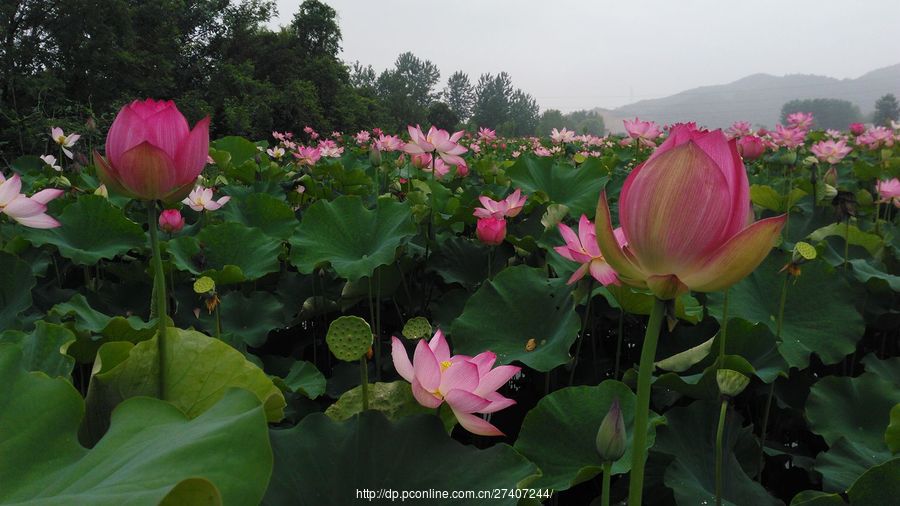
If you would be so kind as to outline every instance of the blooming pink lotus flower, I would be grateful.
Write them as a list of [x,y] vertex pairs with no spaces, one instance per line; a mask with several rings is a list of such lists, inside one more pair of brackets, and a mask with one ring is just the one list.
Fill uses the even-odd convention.
[[557,143],[569,143],[575,141],[575,132],[571,131],[564,127],[560,130],[553,128],[550,135],[552,142]]
[[354,138],[357,144],[363,146],[361,145],[366,145],[369,141],[371,136],[368,131],[363,130],[355,134]]
[[291,138],[292,140],[293,134],[290,132],[286,132],[282,133],[282,132],[273,131],[272,134],[275,139],[283,142],[286,141],[290,141]]
[[313,140],[315,140],[319,138],[319,134],[311,127],[307,125],[308,126],[304,126],[303,131]]
[[26,227],[41,229],[55,228],[61,226],[58,221],[46,214],[47,203],[63,194],[63,190],[55,189],[45,189],[29,197],[21,193],[21,179],[18,173],[7,179],[0,172],[0,213],[5,214],[15,221]]
[[852,135],[857,136],[861,135],[865,132],[866,128],[863,123],[856,122],[850,124],[848,128]]
[[491,217],[487,218],[481,218],[477,220],[476,235],[481,242],[490,246],[496,246],[502,244],[506,235],[506,222],[505,218],[496,218]]
[[320,148],[316,147],[309,147],[303,146],[293,153],[293,156],[298,159],[298,165],[307,165],[311,166],[316,164],[322,156],[322,152]]
[[873,150],[885,146],[889,147],[892,146],[894,141],[893,132],[885,127],[877,126],[879,127],[870,128],[857,138],[857,143],[868,148]]
[[57,164],[57,160],[55,156],[51,155],[44,155],[40,157],[40,158],[45,164],[54,170],[58,172],[62,172],[62,167]]
[[190,192],[189,196],[181,202],[195,211],[200,212],[205,210],[212,211],[218,210],[230,200],[231,196],[224,196],[217,200],[213,200],[213,190],[210,188],[206,188],[198,186]]
[[485,141],[491,141],[497,139],[496,131],[492,129],[485,127],[481,127],[478,131],[478,135],[480,140]]
[[651,121],[643,121],[636,118],[633,120],[623,120],[625,130],[631,138],[638,139],[642,139],[651,141],[655,141],[662,133],[658,124]]
[[439,329],[429,342],[423,339],[418,342],[411,362],[401,340],[392,336],[392,357],[395,369],[407,381],[411,383],[413,395],[422,406],[433,409],[438,407],[446,401],[462,427],[475,434],[486,436],[503,436],[499,429],[476,414],[494,413],[515,404],[514,400],[505,397],[496,391],[520,371],[520,367],[505,365],[493,367],[496,360],[496,354],[486,351],[474,357],[450,354],[449,344]]
[[619,215],[627,246],[621,247],[614,233],[605,192],[601,195],[597,208],[596,235],[602,256],[614,268],[622,282],[637,287],[648,287],[659,299],[671,299],[690,290],[710,292],[724,289],[736,283],[755,269],[769,253],[785,222],[785,215],[752,222],[748,179],[734,140],[728,141],[721,131],[698,131],[676,124],[665,142],[626,178],[619,201]]
[[876,184],[876,189],[880,197],[880,202],[891,203],[896,207],[900,208],[900,179],[894,178],[890,180],[878,181]]
[[410,156],[410,161],[413,166],[420,169],[430,168],[433,162],[433,156],[429,153],[418,153]]
[[181,231],[185,225],[185,220],[180,211],[176,209],[166,209],[161,212],[158,221],[160,229],[169,234]]
[[759,158],[764,153],[766,148],[763,140],[759,137],[752,135],[747,135],[737,140],[736,144],[738,152],[744,158],[742,159],[751,161]]
[[71,159],[73,158],[73,153],[68,148],[72,148],[80,137],[80,134],[73,134],[65,135],[61,127],[51,127],[51,138],[59,145],[66,156]]
[[480,218],[492,218],[515,217],[521,212],[527,200],[527,196],[523,196],[520,189],[516,189],[514,192],[501,201],[496,201],[488,197],[483,195],[479,197],[482,207],[474,209],[473,216]]
[[812,126],[814,117],[812,113],[800,112],[795,112],[790,114],[786,117],[786,121],[789,127],[808,131]]
[[820,162],[826,162],[833,165],[838,163],[853,150],[848,146],[844,140],[827,140],[817,142],[811,146],[810,150]]
[[105,158],[95,151],[94,158],[99,177],[109,189],[125,195],[144,200],[178,201],[190,192],[207,162],[209,147],[209,117],[202,118],[191,131],[187,121],[172,101],[147,100],[131,102],[120,110],[107,135]]
[[328,158],[335,158],[339,157],[343,154],[344,148],[337,145],[336,141],[328,139],[330,140],[321,140],[318,145],[321,156]]
[[463,159],[459,156],[468,150],[457,143],[465,132],[460,130],[451,135],[446,130],[438,129],[433,126],[429,129],[427,134],[423,133],[420,126],[408,126],[408,132],[412,140],[403,147],[405,152],[410,154],[427,153],[436,153],[446,162],[453,165],[459,165],[464,164]]
[[726,132],[729,139],[752,135],[752,129],[750,121],[738,121],[733,123],[731,127],[730,126]]
[[403,149],[404,144],[398,136],[387,136],[380,133],[374,144],[375,148],[379,151],[390,152],[397,151]]
[[[584,277],[589,271],[591,276],[604,286],[611,285],[620,285],[619,280],[615,271],[604,259],[597,244],[594,224],[588,219],[586,215],[582,215],[579,221],[579,227],[577,235],[571,228],[563,223],[558,224],[559,231],[566,243],[564,246],[555,247],[554,250],[566,259],[582,264],[568,280],[566,284],[572,284]],[[620,247],[626,246],[624,234],[621,228],[617,228],[614,232]]]
[[782,125],[778,124],[775,132],[769,132],[769,136],[776,145],[790,149],[793,149],[803,144],[807,133],[804,129],[792,127],[789,128]]

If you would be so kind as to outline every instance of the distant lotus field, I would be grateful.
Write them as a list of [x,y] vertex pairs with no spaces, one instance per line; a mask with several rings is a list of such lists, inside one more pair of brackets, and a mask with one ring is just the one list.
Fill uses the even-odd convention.
[[900,126],[848,125],[846,131],[815,131],[811,114],[795,113],[769,131],[739,120],[727,130],[629,119],[625,135],[591,136],[558,127],[548,138],[502,138],[489,128],[455,132],[412,124],[406,131],[318,132],[313,124],[258,140],[232,136],[210,140],[210,117],[190,125],[173,102],[147,99],[124,105],[100,146],[50,125],[46,152],[20,157],[0,171],[0,505],[337,505],[360,504],[884,506],[899,504],[900,488]]

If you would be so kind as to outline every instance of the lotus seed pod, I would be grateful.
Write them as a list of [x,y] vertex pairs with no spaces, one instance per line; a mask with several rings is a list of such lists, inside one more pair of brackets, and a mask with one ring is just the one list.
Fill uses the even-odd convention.
[[342,316],[331,322],[326,337],[326,342],[330,350],[338,359],[349,362],[355,362],[367,353],[373,342],[373,335],[369,324],[364,320],[356,316]]
[[740,394],[750,382],[749,378],[740,372],[728,369],[719,369],[716,373],[716,379],[721,394],[730,397],[734,397]]
[[427,337],[432,335],[432,326],[426,318],[422,317],[414,317],[406,322],[402,331],[402,335],[407,339],[413,340]]

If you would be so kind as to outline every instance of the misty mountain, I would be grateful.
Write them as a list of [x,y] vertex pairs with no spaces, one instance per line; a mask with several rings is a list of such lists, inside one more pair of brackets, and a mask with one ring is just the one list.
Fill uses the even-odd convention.
[[621,130],[621,119],[637,117],[666,124],[682,121],[695,121],[699,124],[714,128],[728,126],[736,120],[746,120],[757,126],[773,127],[779,120],[780,112],[785,102],[795,99],[830,98],[847,100],[857,105],[866,117],[873,112],[875,101],[884,94],[893,93],[900,97],[900,64],[872,71],[854,79],[838,79],[824,76],[799,74],[780,76],[765,74],[754,74],[727,84],[700,87],[688,90],[663,98],[638,101],[612,110],[596,109],[603,114],[607,125],[613,132]]

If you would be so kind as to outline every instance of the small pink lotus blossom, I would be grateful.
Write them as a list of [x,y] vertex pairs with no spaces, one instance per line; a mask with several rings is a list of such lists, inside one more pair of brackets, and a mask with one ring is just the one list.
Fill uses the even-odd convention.
[[57,160],[55,156],[51,155],[44,155],[39,158],[45,163],[45,164],[57,172],[61,172],[62,170],[61,166],[57,164]]
[[770,137],[776,145],[790,149],[793,149],[803,144],[805,140],[807,132],[806,130],[800,128],[788,127],[778,124],[775,132],[769,132]]
[[410,162],[415,168],[421,169],[430,168],[433,161],[433,156],[429,153],[418,153],[410,156]]
[[852,135],[857,136],[861,135],[865,132],[866,128],[863,123],[856,122],[850,124],[848,128]]
[[836,140],[844,139],[846,138],[844,134],[839,130],[833,129],[827,129],[826,131],[826,135],[830,138]]
[[733,123],[731,127],[730,127],[725,131],[729,139],[733,138],[737,138],[745,136],[752,135],[752,129],[750,121],[738,121]]
[[811,146],[810,150],[820,162],[826,162],[833,165],[838,163],[848,154],[853,150],[848,146],[844,140],[828,140],[817,142]]
[[273,131],[272,134],[274,138],[282,142],[291,140],[293,136],[294,135],[290,132],[281,132]]
[[312,127],[308,126],[304,126],[304,132],[309,135],[309,137],[313,140],[319,139],[319,135]]
[[322,156],[322,153],[320,149],[316,147],[308,147],[304,146],[299,148],[296,152],[293,153],[293,156],[298,159],[298,165],[307,165],[311,166],[316,164]]
[[892,146],[894,141],[893,132],[885,127],[878,126],[870,128],[857,138],[857,143],[866,147],[872,150],[877,149],[883,146],[889,147]]
[[478,131],[478,135],[480,140],[485,141],[491,141],[497,139],[496,131],[492,129],[485,127],[481,127]]
[[22,225],[30,228],[45,229],[55,228],[61,226],[58,221],[46,214],[47,203],[63,194],[63,190],[55,189],[45,189],[29,197],[21,193],[21,179],[18,173],[7,179],[0,172],[0,213],[5,214]]
[[766,148],[763,140],[759,137],[752,135],[748,135],[742,137],[737,140],[736,145],[739,153],[744,160],[752,161],[760,157],[764,153]]
[[180,211],[176,209],[166,209],[161,212],[158,221],[160,229],[169,234],[175,233],[181,231],[185,224],[185,220]]
[[457,165],[464,163],[460,155],[466,152],[466,148],[458,143],[459,139],[464,135],[465,131],[458,131],[451,135],[446,130],[438,129],[433,126],[428,130],[427,134],[423,133],[420,126],[408,126],[408,130],[411,140],[403,148],[405,152],[410,154],[427,153],[436,153],[446,162],[450,164]]
[[366,130],[362,130],[355,135],[354,138],[357,144],[362,146],[368,143],[371,137],[370,133]]
[[814,117],[812,113],[800,112],[794,112],[786,116],[786,121],[789,127],[808,131],[812,126]]
[[[591,276],[604,286],[611,285],[620,285],[619,280],[615,271],[604,259],[597,244],[594,224],[588,219],[586,215],[582,215],[579,221],[578,235],[571,228],[563,223],[558,224],[559,231],[566,243],[564,246],[554,247],[555,251],[565,258],[582,264],[568,280],[566,284],[572,284],[584,277],[586,273],[590,272]],[[624,233],[620,226],[614,232],[621,248],[626,246]]]
[[480,218],[490,218],[513,217],[517,216],[523,208],[527,200],[527,196],[522,195],[520,188],[516,190],[504,199],[497,201],[483,195],[478,198],[483,207],[474,209],[473,216]]
[[534,149],[534,153],[536,156],[543,157],[551,156],[552,154],[550,150],[545,147],[541,146],[538,147]]
[[372,130],[373,135],[376,136],[381,136],[384,134],[383,130],[378,127],[374,127]]
[[330,139],[328,140],[321,140],[318,145],[321,156],[328,158],[335,158],[340,157],[343,153],[344,149],[343,147],[339,147],[335,141]]
[[553,128],[550,135],[552,142],[557,143],[569,143],[575,141],[575,132],[571,131],[564,127],[560,130]]
[[496,391],[520,371],[518,366],[503,365],[495,367],[496,353],[487,351],[472,357],[461,355],[451,355],[449,345],[439,329],[429,341],[422,339],[417,344],[411,362],[402,341],[396,337],[392,337],[392,359],[398,374],[411,384],[414,397],[423,406],[434,410],[446,401],[462,427],[474,434],[486,436],[499,436],[503,434],[499,429],[476,414],[494,413],[515,404],[514,400],[505,397]]
[[[380,133],[374,144],[375,148],[380,151],[389,152],[397,151],[403,149],[404,144],[398,136],[387,136]],[[377,128],[372,130],[378,130]]]
[[506,222],[505,218],[496,218],[491,217],[487,218],[479,218],[477,222],[476,233],[479,240],[486,245],[495,246],[502,244],[506,235]]
[[65,155],[71,159],[73,158],[73,153],[68,148],[72,148],[80,137],[80,134],[73,134],[65,135],[62,129],[58,127],[52,127],[51,132],[51,137],[61,148]]
[[[437,158],[433,161],[435,176],[440,179],[449,174],[454,166],[448,164],[441,158]],[[463,177],[468,174],[468,167],[464,162],[463,164],[455,166],[457,176]],[[420,168],[422,171],[428,173],[432,172],[432,165],[428,164]],[[411,157],[415,158],[416,154]]]
[[286,153],[285,149],[279,146],[275,146],[277,147],[267,149],[266,151],[269,156],[277,160],[281,160]]
[[633,120],[623,120],[625,130],[631,138],[638,139],[642,139],[651,141],[655,141],[662,133],[658,124],[652,121],[643,121],[636,118]]
[[218,210],[230,200],[231,196],[224,196],[217,200],[213,200],[213,190],[210,188],[205,188],[199,185],[190,192],[189,196],[181,202],[195,211],[200,212],[205,210],[212,211]]
[[470,144],[470,148],[473,152],[474,153],[480,153],[482,148],[481,147],[479,144],[475,143],[471,145]]
[[895,207],[900,208],[900,179],[894,178],[890,180],[877,181],[876,185],[876,189],[880,197],[880,202],[887,203],[892,203]]

